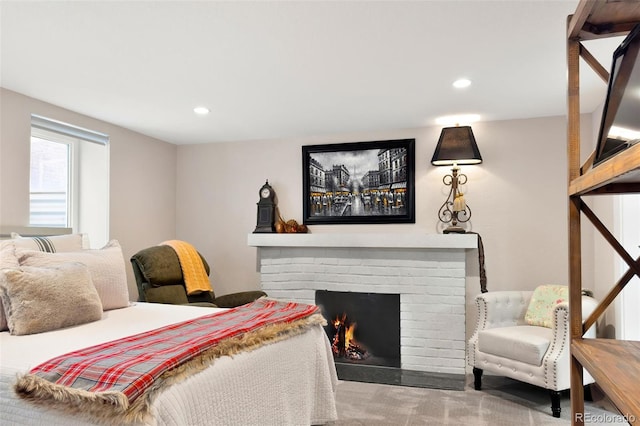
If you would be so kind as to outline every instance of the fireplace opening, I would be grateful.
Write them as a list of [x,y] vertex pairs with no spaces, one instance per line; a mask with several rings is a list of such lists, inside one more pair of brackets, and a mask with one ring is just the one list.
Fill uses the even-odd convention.
[[328,323],[325,330],[331,343],[335,362],[342,363],[383,366],[400,368],[400,294],[365,293],[353,292],[341,292],[322,290],[316,290],[315,301]]

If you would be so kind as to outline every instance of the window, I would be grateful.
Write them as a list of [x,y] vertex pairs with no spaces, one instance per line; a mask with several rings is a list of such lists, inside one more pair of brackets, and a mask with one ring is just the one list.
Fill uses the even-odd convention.
[[70,227],[70,167],[71,144],[53,141],[32,134],[31,141],[30,189],[30,219],[28,223],[32,226]]
[[108,241],[108,188],[109,165],[108,135],[81,128],[32,114],[31,121],[30,199],[30,226],[68,227],[73,228],[74,232],[84,232],[89,234],[92,246],[100,247]]

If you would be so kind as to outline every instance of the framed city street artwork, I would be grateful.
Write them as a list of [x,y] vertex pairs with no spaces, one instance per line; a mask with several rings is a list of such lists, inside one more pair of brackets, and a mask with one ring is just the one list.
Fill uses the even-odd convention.
[[302,146],[303,174],[303,222],[308,225],[321,224],[371,224],[394,223],[415,223],[415,196],[414,187],[415,153],[415,139],[393,140]]

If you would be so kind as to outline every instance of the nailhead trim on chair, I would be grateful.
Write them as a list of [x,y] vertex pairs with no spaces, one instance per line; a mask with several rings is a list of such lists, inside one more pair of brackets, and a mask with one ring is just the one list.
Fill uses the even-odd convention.
[[[558,341],[557,331],[557,327],[554,327],[554,334],[552,342],[552,346],[548,349],[547,353],[551,355],[544,360],[545,368],[545,384],[547,389],[557,390],[557,370],[552,366],[557,365],[558,359],[565,349],[565,345],[568,329],[568,327],[563,327],[563,334],[561,337],[561,345],[560,349],[556,351],[556,345]],[[558,323],[562,321],[568,321],[568,306],[557,306],[555,312],[555,316],[554,320]],[[549,384],[549,377],[553,377],[553,383]],[[556,354],[553,359],[550,358],[552,354]]]
[[[478,297],[475,299],[478,310],[478,315],[476,319],[476,330],[480,330],[485,328],[487,323],[487,312],[486,301],[483,299]],[[475,346],[477,343],[472,344],[468,345],[468,361],[469,365],[474,366],[476,365],[475,360]],[[482,325],[480,328],[480,324]]]

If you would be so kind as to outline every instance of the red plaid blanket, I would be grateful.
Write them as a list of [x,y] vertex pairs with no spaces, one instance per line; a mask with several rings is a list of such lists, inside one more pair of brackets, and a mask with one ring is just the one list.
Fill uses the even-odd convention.
[[[31,375],[57,385],[94,393],[122,393],[130,403],[136,400],[162,375],[215,347],[228,339],[248,334],[269,326],[286,324],[305,319],[318,312],[318,306],[282,302],[265,299],[260,299],[252,303],[220,313],[212,314],[69,353],[50,360],[34,368],[23,379]],[[15,388],[21,396],[34,399],[34,389],[19,380]],[[119,403],[110,401],[114,406]]]

